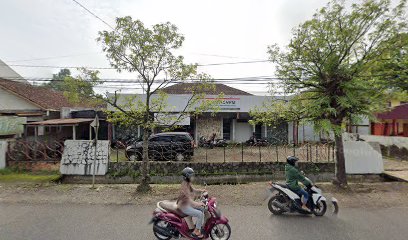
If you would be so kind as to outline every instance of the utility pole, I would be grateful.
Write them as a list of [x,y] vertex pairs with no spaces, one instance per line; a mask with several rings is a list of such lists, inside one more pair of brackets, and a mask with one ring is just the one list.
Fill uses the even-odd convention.
[[99,118],[96,110],[95,113],[95,118],[91,124],[89,125],[92,126],[95,132],[95,138],[94,140],[95,148],[94,154],[93,167],[92,186],[92,188],[94,188],[95,182],[96,167],[97,151],[98,134],[99,126]]

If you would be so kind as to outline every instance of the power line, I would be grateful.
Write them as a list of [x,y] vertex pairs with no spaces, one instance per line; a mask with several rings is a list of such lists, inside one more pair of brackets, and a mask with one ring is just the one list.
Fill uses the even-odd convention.
[[74,2],[85,10],[93,16],[102,22],[113,30],[115,29],[109,24],[101,18],[87,8],[83,5],[77,1],[75,0],[71,0]]
[[[41,65],[21,64],[0,64],[0,65],[7,66],[17,67],[36,68],[49,68],[62,69],[64,68],[69,69],[73,69],[84,68],[98,70],[116,70],[116,68],[110,67],[105,67],[79,66],[65,66],[45,65]],[[197,64],[197,66],[214,66],[225,65],[246,64],[269,62],[269,60],[259,60],[255,61],[251,61],[231,62],[217,63],[201,64]]]
[[[248,77],[228,78],[213,78],[208,81],[215,82],[224,82],[243,83],[247,82],[252,83],[263,82],[276,81],[285,80],[285,79],[272,76],[256,76],[252,77]],[[122,79],[114,78],[101,78],[97,80],[102,82],[121,83],[139,83],[143,81],[133,78],[120,78]],[[28,80],[29,81],[35,81],[39,82],[50,81],[65,81],[62,79],[56,79],[45,77],[34,77],[30,78],[16,77],[10,77],[9,80],[24,81]],[[187,78],[189,79],[177,80],[157,79],[153,81],[158,83],[166,81],[171,82],[199,81],[202,79],[194,78]]]

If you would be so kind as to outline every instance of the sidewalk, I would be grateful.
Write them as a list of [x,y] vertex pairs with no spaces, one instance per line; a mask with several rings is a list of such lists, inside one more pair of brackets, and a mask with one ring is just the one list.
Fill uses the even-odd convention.
[[[179,192],[179,184],[161,185],[152,185],[153,191],[148,194],[136,194],[135,192],[137,185],[133,184],[125,184],[105,185],[97,184],[97,189],[90,189],[90,185],[86,184],[55,184],[51,183],[45,184],[20,184],[0,183],[0,203],[60,204],[91,204],[114,205],[154,205],[158,201],[165,199],[176,199]],[[408,195],[408,184],[400,182],[378,182],[376,183],[350,183],[347,190],[338,188],[330,183],[319,183],[318,185],[323,191],[324,196],[330,200],[332,196],[338,199],[340,207],[374,208],[401,207],[408,207],[408,201],[404,201]],[[220,204],[225,205],[240,206],[266,206],[266,198],[268,194],[266,181],[261,183],[255,183],[231,185],[211,185],[207,186],[193,185],[197,188],[206,188],[211,196],[215,196]]]
[[389,178],[399,181],[408,182],[408,161],[395,160],[391,159],[385,159],[384,157],[384,175]]

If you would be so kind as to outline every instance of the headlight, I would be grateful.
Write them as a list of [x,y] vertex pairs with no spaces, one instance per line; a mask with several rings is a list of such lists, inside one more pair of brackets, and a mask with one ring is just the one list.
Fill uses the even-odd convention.
[[217,202],[214,202],[213,206],[215,207],[213,208],[217,208]]

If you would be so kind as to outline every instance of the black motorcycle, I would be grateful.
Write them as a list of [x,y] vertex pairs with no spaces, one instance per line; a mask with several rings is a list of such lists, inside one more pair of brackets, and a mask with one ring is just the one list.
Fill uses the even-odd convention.
[[245,142],[246,145],[249,146],[267,146],[268,144],[268,140],[264,138],[261,138],[259,139],[254,136],[251,136],[250,139]]
[[202,135],[199,139],[199,141],[198,146],[201,147],[206,148],[210,148],[210,149],[214,148],[214,142],[212,140],[208,140],[203,136]]

